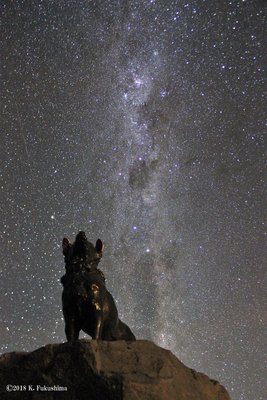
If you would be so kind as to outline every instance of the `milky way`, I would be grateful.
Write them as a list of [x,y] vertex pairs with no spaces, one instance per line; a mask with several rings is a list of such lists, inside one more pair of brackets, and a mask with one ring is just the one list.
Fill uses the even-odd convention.
[[61,304],[61,285],[59,280],[65,269],[60,245],[64,235],[73,240],[78,230],[84,230],[91,241],[101,238],[105,243],[105,253],[100,265],[106,276],[108,287],[116,299],[121,318],[130,326],[139,339],[149,339],[174,352],[186,365],[203,372],[225,385],[233,400],[263,400],[265,392],[264,355],[264,324],[266,320],[266,267],[264,263],[264,56],[264,1],[182,1],[161,0],[141,1],[40,1],[1,1],[2,38],[1,63],[1,104],[2,108],[0,174],[1,258],[0,325],[1,351],[29,351],[49,343],[65,341]]

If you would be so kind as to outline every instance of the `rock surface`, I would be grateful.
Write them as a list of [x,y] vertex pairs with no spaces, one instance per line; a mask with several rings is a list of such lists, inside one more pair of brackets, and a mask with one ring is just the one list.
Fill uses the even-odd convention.
[[68,343],[58,344],[50,344],[32,352],[16,352],[3,354],[0,358],[0,399],[29,399],[34,400],[38,399],[47,400],[59,399],[70,400],[231,400],[224,388],[217,382],[204,375],[186,367],[169,351],[163,349],[148,341],[127,342],[123,341],[106,342],[108,341],[79,340],[72,345]]

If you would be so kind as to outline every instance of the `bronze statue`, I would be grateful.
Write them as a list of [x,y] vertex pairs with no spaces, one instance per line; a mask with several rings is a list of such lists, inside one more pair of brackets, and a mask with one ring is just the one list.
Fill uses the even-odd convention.
[[73,245],[65,237],[62,244],[63,252],[65,259],[66,273],[61,279],[64,288],[62,296],[63,312],[65,323],[65,331],[68,343],[78,340],[80,329],[89,334],[93,339],[100,340],[126,340],[130,341],[135,340],[135,336],[131,331],[129,327],[118,318],[118,311],[112,296],[106,287],[104,274],[98,269],[98,265],[102,256],[104,246],[101,240],[98,239],[95,246],[88,241],[84,232],[79,232]]

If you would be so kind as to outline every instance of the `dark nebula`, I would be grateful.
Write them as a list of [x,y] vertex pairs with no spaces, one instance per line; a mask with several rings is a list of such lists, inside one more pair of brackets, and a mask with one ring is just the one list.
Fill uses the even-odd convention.
[[73,241],[78,231],[83,230],[94,244],[98,237],[105,242],[105,251],[100,265],[107,278],[107,286],[116,299],[121,318],[131,327],[138,338],[148,339],[174,352],[186,365],[203,372],[225,385],[234,400],[264,400],[266,377],[264,370],[264,325],[266,321],[266,280],[264,216],[266,212],[264,198],[264,117],[266,101],[264,97],[264,38],[265,2],[261,0],[192,1],[152,0],[137,1],[41,0],[32,1],[4,0],[1,4],[1,128],[0,187],[1,249],[0,332],[2,352],[32,350],[45,344],[65,341],[61,307],[61,285],[59,280],[65,271],[60,241],[65,236]]

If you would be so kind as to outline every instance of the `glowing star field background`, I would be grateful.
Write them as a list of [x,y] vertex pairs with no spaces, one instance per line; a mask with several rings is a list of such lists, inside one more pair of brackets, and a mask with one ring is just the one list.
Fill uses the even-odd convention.
[[59,281],[65,270],[60,244],[64,235],[73,240],[78,230],[85,230],[90,241],[101,238],[107,246],[100,266],[106,275],[108,287],[117,301],[121,318],[130,325],[138,338],[151,340],[175,353],[186,365],[203,372],[225,385],[233,400],[264,400],[266,379],[264,371],[264,324],[266,320],[266,267],[264,263],[264,107],[264,1],[258,0],[173,1],[169,0],[118,1],[55,0],[45,1],[3,0],[1,4],[1,103],[2,107],[0,173],[1,200],[0,205],[1,272],[0,281],[1,352],[32,350],[49,343],[65,341],[61,304],[62,287]]

